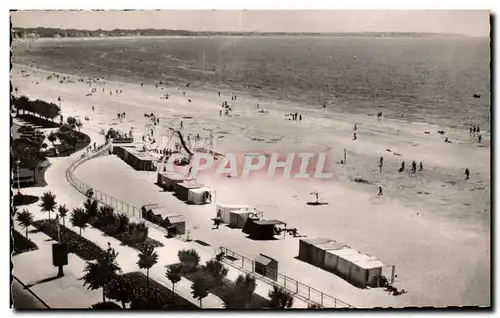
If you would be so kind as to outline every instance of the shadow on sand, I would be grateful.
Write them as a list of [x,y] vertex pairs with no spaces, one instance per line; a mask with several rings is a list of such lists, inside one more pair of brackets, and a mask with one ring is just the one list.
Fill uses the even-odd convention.
[[328,205],[328,203],[326,202],[308,202],[305,204],[315,206],[324,205]]

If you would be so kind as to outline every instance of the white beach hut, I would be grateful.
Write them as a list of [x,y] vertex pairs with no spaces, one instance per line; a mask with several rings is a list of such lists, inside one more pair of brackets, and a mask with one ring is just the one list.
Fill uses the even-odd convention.
[[217,214],[220,214],[221,219],[222,223],[230,224],[231,220],[231,211],[251,210],[253,209],[252,207],[247,205],[233,204],[218,204],[217,207]]
[[188,197],[187,201],[189,204],[200,205],[211,203],[212,203],[215,198],[215,190],[207,186],[203,186],[199,188],[188,189]]

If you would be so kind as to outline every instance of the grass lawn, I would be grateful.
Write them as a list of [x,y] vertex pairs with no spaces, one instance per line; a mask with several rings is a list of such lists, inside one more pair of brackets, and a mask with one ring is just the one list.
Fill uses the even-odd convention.
[[13,253],[14,251],[13,255],[17,255],[23,253],[35,250],[39,249],[38,248],[38,246],[33,242],[17,231],[13,229],[12,230],[13,245],[12,247]]

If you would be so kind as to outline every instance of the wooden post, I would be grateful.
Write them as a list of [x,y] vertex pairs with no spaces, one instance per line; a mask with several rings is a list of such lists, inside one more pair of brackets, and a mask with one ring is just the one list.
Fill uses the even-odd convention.
[[346,149],[344,149],[344,164],[348,163],[347,162],[346,159],[347,161],[346,156]]

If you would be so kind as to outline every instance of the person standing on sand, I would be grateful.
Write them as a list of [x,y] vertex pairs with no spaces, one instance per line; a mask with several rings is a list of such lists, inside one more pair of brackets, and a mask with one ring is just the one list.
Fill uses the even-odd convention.
[[383,190],[381,186],[379,186],[378,196],[382,196],[383,194]]
[[465,180],[469,180],[470,173],[468,168],[465,169],[465,173],[466,177]]
[[478,125],[476,132],[477,130],[477,133],[480,133],[480,127]]
[[480,144],[482,140],[482,136],[480,134],[478,137],[478,141]]
[[399,171],[401,172],[405,170],[405,161],[402,161],[400,170]]
[[422,161],[420,161],[419,166],[419,171],[422,171],[423,169],[423,165]]
[[382,173],[382,169],[383,167],[384,161],[383,157],[380,157],[379,163],[380,173]]
[[220,92],[218,92],[218,96],[220,99]]
[[302,121],[302,116],[303,115],[299,114],[299,121]]
[[180,129],[184,128],[183,127],[183,121],[181,121],[180,125]]
[[353,130],[356,131],[357,129],[357,124],[354,124],[354,126]]
[[353,140],[357,140],[357,136],[356,133],[353,133]]
[[412,164],[412,172],[415,173],[416,173],[416,165],[417,167],[416,161],[413,161]]

